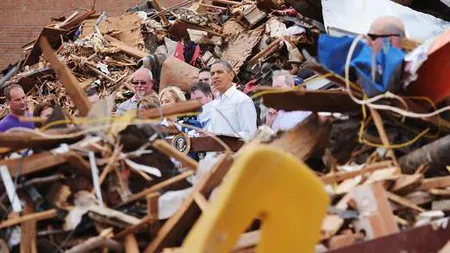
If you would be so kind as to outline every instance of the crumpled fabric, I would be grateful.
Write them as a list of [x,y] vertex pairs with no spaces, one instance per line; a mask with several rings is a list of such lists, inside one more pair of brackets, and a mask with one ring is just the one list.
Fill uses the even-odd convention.
[[[376,68],[376,76],[375,81],[372,81],[372,48],[366,43],[360,40],[356,46],[350,62],[350,80],[359,82],[365,93],[370,97],[390,91],[395,93],[400,87],[400,80],[405,53],[401,50],[390,45],[384,45],[382,50],[375,56]],[[339,75],[344,76],[345,62],[351,45],[355,37],[346,36],[340,37],[335,37],[327,35],[320,35],[319,40],[319,45],[318,58],[321,64]]]

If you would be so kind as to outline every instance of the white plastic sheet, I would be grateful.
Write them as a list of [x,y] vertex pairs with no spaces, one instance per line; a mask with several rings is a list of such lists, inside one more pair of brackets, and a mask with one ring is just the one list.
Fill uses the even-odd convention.
[[398,17],[404,22],[406,29],[406,33],[412,40],[422,41],[438,35],[450,27],[450,23],[427,14],[422,13],[388,0],[322,0],[322,10],[324,19],[325,27],[335,27],[356,33],[363,34],[367,33],[372,22],[379,17],[388,15]]

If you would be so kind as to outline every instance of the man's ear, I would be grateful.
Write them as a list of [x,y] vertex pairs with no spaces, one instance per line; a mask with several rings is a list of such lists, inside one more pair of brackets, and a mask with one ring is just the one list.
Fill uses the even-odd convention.
[[234,72],[232,71],[231,71],[227,74],[229,74],[231,80],[233,81],[235,76]]

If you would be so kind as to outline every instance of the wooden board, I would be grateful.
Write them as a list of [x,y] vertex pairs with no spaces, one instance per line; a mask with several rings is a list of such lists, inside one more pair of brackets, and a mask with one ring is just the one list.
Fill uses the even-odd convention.
[[[202,137],[198,137],[190,138],[191,142],[191,147],[190,151],[193,152],[212,152],[225,151],[222,145],[221,145],[215,140],[212,137],[208,136],[204,136]],[[228,145],[232,151],[236,152],[237,151],[246,143],[238,138],[225,136],[216,136]]]
[[178,239],[190,229],[197,219],[201,212],[199,207],[196,204],[194,199],[195,194],[199,193],[205,196],[209,196],[214,188],[218,186],[221,181],[230,168],[233,161],[230,155],[223,155],[221,159],[216,164],[212,170],[202,178],[200,182],[196,185],[190,195],[186,198],[181,206],[161,228],[156,237],[144,251],[146,253],[158,252],[165,247],[171,247],[175,246]]
[[[359,105],[352,101],[346,92],[338,90],[309,90],[266,88],[259,88],[258,91],[272,92],[266,94],[262,95],[264,105],[278,110],[293,111],[301,110],[301,111],[324,112],[345,112],[354,111],[360,109]],[[280,90],[281,93],[272,93]]]
[[12,177],[14,177],[18,174],[23,176],[59,165],[66,162],[67,160],[65,156],[60,154],[55,155],[50,152],[42,152],[44,153],[35,154],[24,158],[4,160],[0,161],[0,165],[4,165],[7,166]]
[[450,176],[445,176],[443,177],[437,177],[425,179],[422,184],[418,189],[421,190],[428,190],[434,188],[441,188],[450,187]]
[[148,119],[155,118],[161,118],[175,114],[197,111],[202,105],[200,101],[196,100],[190,100],[192,101],[181,102],[173,104],[165,105],[158,108],[153,108],[140,113],[140,117]]
[[372,239],[399,232],[398,227],[387,197],[388,196],[381,183],[373,183],[375,184],[359,186],[352,191],[357,208],[360,214],[359,219],[355,223],[356,232],[365,231],[366,239]]
[[82,89],[78,81],[68,67],[63,63],[59,61],[57,56],[50,46],[46,38],[45,37],[40,40],[40,45],[43,51],[43,53],[46,59],[51,65],[55,70],[61,83],[63,84],[66,89],[68,94],[73,101],[75,105],[79,111],[79,116],[87,116],[88,113],[92,106],[92,103],[88,99],[86,93]]

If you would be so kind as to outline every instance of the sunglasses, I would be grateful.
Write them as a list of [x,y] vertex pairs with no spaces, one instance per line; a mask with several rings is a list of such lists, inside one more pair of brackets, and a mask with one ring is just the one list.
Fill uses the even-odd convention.
[[399,37],[402,35],[398,34],[382,34],[384,35],[372,34],[370,33],[366,35],[372,40],[376,40],[378,38],[382,38],[395,37]]
[[145,86],[147,84],[151,82],[141,81],[131,81],[131,84],[134,86]]

